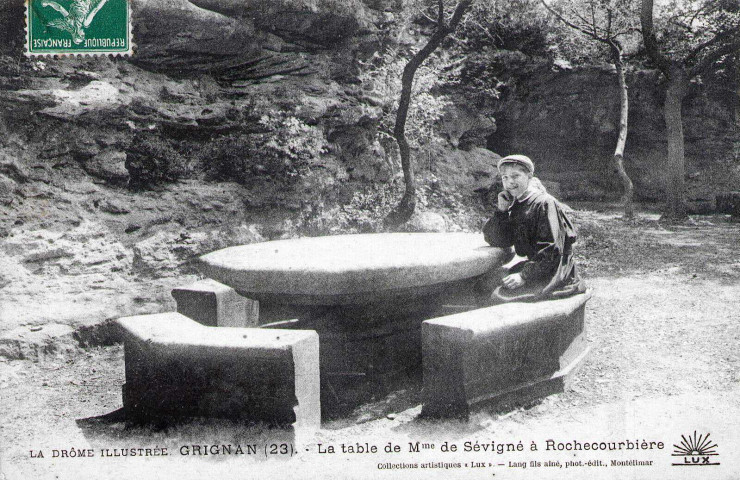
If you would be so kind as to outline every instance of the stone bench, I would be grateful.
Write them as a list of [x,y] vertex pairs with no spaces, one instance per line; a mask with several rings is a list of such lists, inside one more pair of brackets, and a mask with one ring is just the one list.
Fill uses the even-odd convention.
[[724,192],[716,195],[716,209],[718,213],[730,214],[734,217],[740,218],[740,191],[735,191],[733,192]]
[[319,337],[314,331],[217,327],[203,326],[177,312],[121,318],[117,323],[122,327],[125,346],[125,384],[123,388],[123,400],[127,421],[139,422],[164,417],[214,417],[265,422],[276,425],[316,428],[320,425],[319,369]]
[[530,303],[512,303],[493,306],[424,321],[422,327],[423,380],[424,385],[422,414],[426,416],[468,416],[472,406],[484,403],[497,409],[563,391],[571,375],[590,350],[585,340],[584,306],[591,295],[591,291],[568,298]]
[[249,327],[258,325],[259,309],[259,302],[241,296],[232,288],[210,279],[205,279],[186,286],[173,289],[171,293],[177,304],[177,312],[182,314],[206,326]]

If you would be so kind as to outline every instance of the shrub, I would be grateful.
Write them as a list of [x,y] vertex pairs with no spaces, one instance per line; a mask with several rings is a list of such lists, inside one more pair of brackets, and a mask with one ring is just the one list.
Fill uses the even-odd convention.
[[129,186],[134,189],[146,189],[165,182],[177,180],[190,174],[190,168],[187,161],[165,140],[153,133],[137,133],[128,149],[125,164],[130,176]]
[[284,180],[289,180],[303,174],[312,167],[321,164],[321,156],[327,152],[327,143],[320,128],[308,125],[299,119],[285,112],[270,109],[263,113],[252,127],[253,133],[221,137],[211,142],[201,154],[206,172],[213,178],[219,180],[231,180],[244,183],[257,176],[267,176]]

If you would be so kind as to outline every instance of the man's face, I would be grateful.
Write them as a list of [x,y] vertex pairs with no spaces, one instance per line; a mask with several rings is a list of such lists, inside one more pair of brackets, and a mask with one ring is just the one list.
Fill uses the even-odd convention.
[[509,164],[505,164],[501,166],[500,172],[504,188],[515,198],[516,198],[523,194],[527,190],[532,174],[528,172],[525,168],[515,165]]

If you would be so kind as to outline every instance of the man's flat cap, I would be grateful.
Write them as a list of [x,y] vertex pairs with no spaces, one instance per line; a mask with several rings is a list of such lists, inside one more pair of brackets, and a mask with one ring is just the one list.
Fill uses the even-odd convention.
[[498,160],[497,167],[500,170],[503,164],[515,164],[520,165],[526,168],[530,173],[534,173],[534,164],[530,158],[524,155],[515,154],[504,157]]

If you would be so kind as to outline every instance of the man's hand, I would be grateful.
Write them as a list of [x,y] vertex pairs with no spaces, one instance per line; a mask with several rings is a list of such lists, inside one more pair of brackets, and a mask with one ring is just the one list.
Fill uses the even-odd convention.
[[499,211],[504,212],[508,210],[514,200],[511,194],[505,190],[498,194],[497,203],[497,207]]
[[520,273],[514,273],[507,276],[503,278],[503,284],[505,288],[510,289],[515,289],[520,287],[525,284],[525,280],[522,278]]

